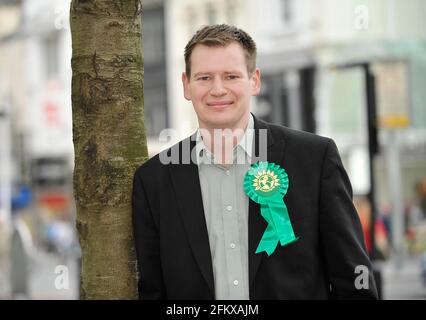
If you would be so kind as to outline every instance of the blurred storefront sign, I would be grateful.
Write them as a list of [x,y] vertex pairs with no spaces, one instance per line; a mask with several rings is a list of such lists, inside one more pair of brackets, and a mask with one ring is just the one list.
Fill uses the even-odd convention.
[[49,101],[48,101],[44,104],[43,108],[43,112],[45,115],[45,120],[47,125],[52,127],[59,126],[61,125],[61,121],[59,112],[58,107],[56,104]]
[[33,160],[32,165],[32,179],[36,192],[36,201],[38,206],[55,211],[68,211],[72,201],[70,192],[71,180],[71,172],[68,163],[68,159],[65,157],[46,157]]
[[66,194],[62,192],[42,192],[39,196],[39,205],[40,205],[49,209],[60,211],[58,210],[66,210],[70,205],[70,200],[67,194]]
[[32,107],[30,113],[28,114],[31,131],[30,142],[31,149],[30,152],[33,157],[57,157],[65,154],[69,157],[73,154],[72,134],[71,107],[69,99],[69,93],[64,90],[57,82],[52,80],[44,85],[44,89],[39,92],[35,93],[31,99],[32,103]]
[[66,157],[45,157],[43,158],[38,158],[33,160],[32,167],[32,177],[33,183],[37,185],[37,187],[54,187],[61,186],[65,185],[68,181],[69,177],[69,170]]
[[385,61],[372,64],[372,70],[375,76],[376,84],[377,110],[377,115],[378,125],[380,128],[391,129],[404,128],[408,127],[410,123],[409,108],[407,67],[405,61]]

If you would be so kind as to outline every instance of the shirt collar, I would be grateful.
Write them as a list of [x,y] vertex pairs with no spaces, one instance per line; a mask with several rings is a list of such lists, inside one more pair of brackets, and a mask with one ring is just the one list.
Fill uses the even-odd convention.
[[[244,151],[247,156],[251,159],[252,155],[253,144],[254,128],[254,122],[253,115],[250,113],[247,127],[244,133],[238,144],[234,149],[234,152],[239,149]],[[196,132],[196,156],[197,164],[200,164],[203,157],[207,157],[208,160],[211,160],[211,154],[206,147],[201,136],[199,127]]]

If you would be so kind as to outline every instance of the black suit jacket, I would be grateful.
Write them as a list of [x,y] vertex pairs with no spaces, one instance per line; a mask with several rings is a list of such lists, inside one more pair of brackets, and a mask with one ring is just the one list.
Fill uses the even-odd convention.
[[[258,129],[267,129],[267,160],[278,164],[287,171],[289,179],[289,188],[284,198],[295,234],[300,240],[283,247],[278,245],[274,253],[268,257],[265,252],[254,254],[268,223],[261,217],[259,204],[249,200],[249,299],[280,299],[377,298],[377,292],[369,259],[365,249],[361,225],[352,201],[352,189],[335,144],[331,139],[263,122],[255,117],[255,151],[258,156]],[[139,298],[144,299],[215,299],[212,263],[197,167],[196,163],[163,165],[158,154],[139,167],[134,176],[132,203],[133,207],[133,227],[139,274]],[[196,142],[186,139],[166,151],[179,150],[181,155],[186,155],[194,146]],[[361,275],[354,270],[360,265],[366,266],[368,270],[368,283],[361,281],[363,288],[357,289],[355,285],[357,277]]]

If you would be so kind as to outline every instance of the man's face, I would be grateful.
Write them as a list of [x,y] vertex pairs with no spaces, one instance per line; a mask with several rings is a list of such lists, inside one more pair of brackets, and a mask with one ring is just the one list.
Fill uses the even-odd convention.
[[196,45],[192,52],[190,60],[191,66],[191,74],[189,79],[184,72],[182,78],[184,89],[184,95],[187,100],[191,100],[199,121],[200,127],[210,129],[218,128],[243,129],[247,122],[249,114],[250,102],[250,97],[258,94],[260,90],[260,72],[257,68],[252,75],[248,74],[246,61],[243,49],[238,43],[234,42],[225,47],[220,46],[214,47],[210,47],[203,45]]

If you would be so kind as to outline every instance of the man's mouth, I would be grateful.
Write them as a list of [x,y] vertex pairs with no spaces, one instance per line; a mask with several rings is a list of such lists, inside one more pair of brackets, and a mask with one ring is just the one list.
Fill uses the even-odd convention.
[[225,100],[227,101],[217,101],[207,102],[207,105],[211,107],[218,108],[216,109],[225,108],[233,104],[233,101],[229,100]]

